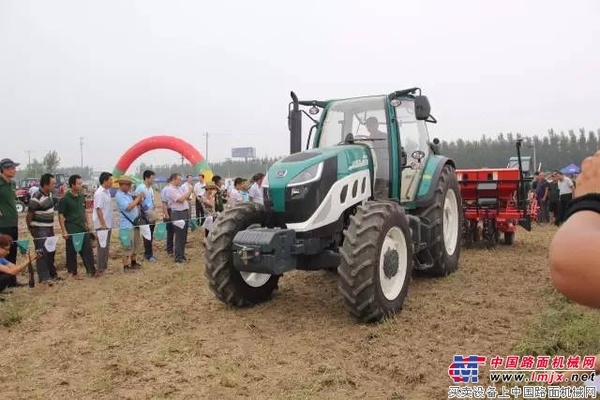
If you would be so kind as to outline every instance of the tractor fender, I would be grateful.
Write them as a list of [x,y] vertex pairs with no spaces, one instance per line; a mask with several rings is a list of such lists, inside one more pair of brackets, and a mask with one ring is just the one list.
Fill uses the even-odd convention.
[[429,207],[434,202],[435,191],[443,169],[446,165],[450,165],[454,168],[457,168],[453,160],[447,157],[437,155],[433,155],[428,159],[419,188],[416,201],[415,203],[417,208]]

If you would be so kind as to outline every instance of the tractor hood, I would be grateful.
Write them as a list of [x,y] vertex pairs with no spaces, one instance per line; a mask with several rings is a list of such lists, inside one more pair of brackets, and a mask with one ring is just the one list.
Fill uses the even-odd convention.
[[[315,211],[333,184],[346,176],[361,170],[368,169],[371,161],[368,147],[360,145],[350,145],[344,144],[321,149],[314,149],[290,155],[274,164],[269,170],[262,186],[266,187],[275,212],[285,212],[287,222],[298,222],[303,221]],[[300,210],[291,210],[299,207]],[[288,213],[294,211],[293,215]]]

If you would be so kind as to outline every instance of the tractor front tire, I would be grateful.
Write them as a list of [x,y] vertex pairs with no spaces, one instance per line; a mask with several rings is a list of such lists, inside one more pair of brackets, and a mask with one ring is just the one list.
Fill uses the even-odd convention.
[[262,223],[264,216],[264,209],[261,205],[254,203],[243,203],[219,214],[205,240],[205,274],[210,288],[219,300],[226,304],[238,307],[249,307],[270,300],[273,291],[277,289],[279,276],[275,275],[251,273],[243,273],[237,270],[233,264],[232,245],[235,235],[240,231],[246,229],[252,225]]
[[16,209],[18,214],[25,212],[26,208],[27,208],[24,202],[20,201],[17,201],[16,204]]
[[350,225],[344,233],[344,242],[340,252],[342,258],[339,268],[339,288],[348,310],[358,322],[364,323],[379,322],[384,318],[392,315],[402,308],[412,276],[413,258],[413,244],[408,221],[403,209],[399,204],[392,202],[369,202],[357,208],[356,214],[350,217]]
[[443,277],[455,272],[458,268],[459,259],[461,248],[461,237],[464,217],[462,210],[460,190],[455,170],[451,165],[448,164],[443,167],[435,192],[433,206],[429,208],[428,215],[423,215],[430,220],[436,222],[433,232],[434,243],[433,243],[430,251],[433,258],[433,267],[424,271],[427,275],[438,277]]

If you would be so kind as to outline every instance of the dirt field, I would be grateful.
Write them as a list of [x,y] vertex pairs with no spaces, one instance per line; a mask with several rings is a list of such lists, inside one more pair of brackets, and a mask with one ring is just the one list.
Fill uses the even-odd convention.
[[[446,372],[454,354],[508,355],[542,311],[548,308],[550,286],[547,268],[547,247],[555,228],[543,227],[529,233],[519,229],[515,245],[489,251],[481,249],[464,250],[458,272],[445,279],[414,278],[404,311],[395,318],[378,325],[358,325],[347,315],[337,288],[337,275],[324,272],[295,272],[284,276],[272,302],[250,309],[233,311],[217,301],[208,289],[203,274],[201,231],[190,234],[187,264],[179,265],[167,261],[162,242],[157,243],[159,264],[145,264],[142,271],[124,275],[117,259],[111,260],[110,273],[99,279],[69,280],[50,288],[17,288],[0,303],[3,345],[0,351],[2,398],[61,398],[277,398],[341,398],[444,399],[452,382]],[[64,256],[59,250],[58,264],[64,274]]]

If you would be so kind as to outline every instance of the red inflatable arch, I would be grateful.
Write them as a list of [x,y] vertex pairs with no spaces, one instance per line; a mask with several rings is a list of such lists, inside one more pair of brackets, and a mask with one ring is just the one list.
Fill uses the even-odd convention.
[[199,151],[187,142],[179,138],[171,136],[153,136],[140,141],[128,149],[121,157],[117,163],[113,172],[115,178],[124,174],[134,161],[142,155],[150,151],[160,149],[165,149],[172,150],[180,154],[192,164],[197,174],[204,173],[206,181],[211,181],[213,174],[211,168]]

